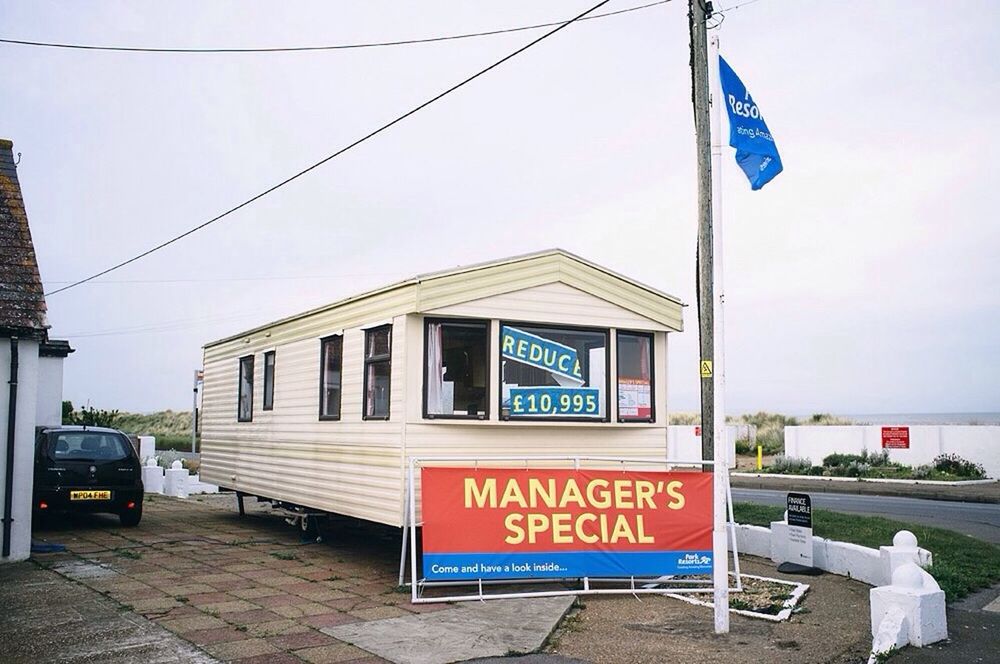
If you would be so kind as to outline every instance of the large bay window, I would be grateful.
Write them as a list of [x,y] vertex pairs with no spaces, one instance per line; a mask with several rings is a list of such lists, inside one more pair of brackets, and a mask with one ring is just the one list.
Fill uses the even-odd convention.
[[484,419],[488,417],[489,322],[480,321],[449,320],[427,320],[425,330],[425,387],[424,416],[428,418],[463,418]]
[[342,372],[342,336],[338,335],[325,338],[321,340],[321,369],[320,392],[320,406],[319,419],[324,420],[339,420],[341,412]]
[[506,323],[501,324],[501,381],[502,395],[501,414],[504,419],[594,420],[602,421],[607,419],[608,331]]
[[655,421],[653,378],[653,338],[651,334],[619,331],[617,335],[617,368],[618,420],[624,422],[630,421],[651,422]]
[[364,382],[364,419],[389,419],[390,411],[391,334],[392,330],[392,325],[386,325],[365,331]]

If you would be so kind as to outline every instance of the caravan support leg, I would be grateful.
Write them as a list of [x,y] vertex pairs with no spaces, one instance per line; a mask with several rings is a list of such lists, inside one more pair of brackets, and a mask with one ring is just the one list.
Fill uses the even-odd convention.
[[237,490],[236,494],[238,506],[239,514],[242,518],[245,516],[244,499],[244,494]]

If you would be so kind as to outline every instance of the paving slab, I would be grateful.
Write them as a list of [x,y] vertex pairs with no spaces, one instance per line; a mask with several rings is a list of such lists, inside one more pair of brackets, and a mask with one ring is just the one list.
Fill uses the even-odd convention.
[[4,607],[0,614],[0,660],[10,664],[44,662],[76,663],[97,662],[143,664],[213,664],[216,660],[194,646],[154,623],[130,611],[124,611],[118,603],[81,584],[69,580],[29,562],[0,565],[0,601]]
[[388,619],[341,625],[320,629],[325,633],[352,644],[397,664],[444,664],[480,658],[529,653],[539,649],[576,600],[572,596],[460,603],[447,610]]

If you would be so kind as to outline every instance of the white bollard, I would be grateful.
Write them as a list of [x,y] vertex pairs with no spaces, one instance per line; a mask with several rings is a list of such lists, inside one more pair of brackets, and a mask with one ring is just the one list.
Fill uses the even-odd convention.
[[155,436],[138,436],[139,446],[139,455],[140,461],[144,463],[151,457],[155,456]]
[[164,490],[164,470],[158,466],[156,458],[151,456],[146,460],[145,464],[142,468],[142,479],[145,493],[158,493],[162,494]]
[[169,496],[183,498],[188,496],[187,486],[188,480],[188,471],[184,469],[181,461],[177,460],[172,463],[171,468],[165,471],[164,493]]
[[915,536],[911,531],[903,530],[896,533],[894,537],[892,546],[883,546],[879,547],[882,569],[883,584],[891,584],[893,575],[896,569],[907,563],[912,563],[923,568],[929,567],[932,563],[932,553],[919,547]]
[[874,638],[873,653],[880,652],[890,647],[910,644],[920,647],[946,639],[948,635],[945,607],[945,595],[931,575],[914,563],[904,563],[894,571],[891,585],[874,588],[870,591],[871,619],[872,634]]

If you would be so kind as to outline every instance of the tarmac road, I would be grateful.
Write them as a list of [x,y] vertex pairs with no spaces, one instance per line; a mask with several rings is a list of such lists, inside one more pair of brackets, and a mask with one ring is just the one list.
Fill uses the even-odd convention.
[[[942,501],[884,496],[822,493],[810,493],[813,506],[836,511],[880,516],[954,530],[994,544],[1000,544],[1000,504]],[[785,505],[786,493],[782,491],[732,488],[734,501],[773,505]]]

